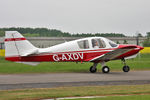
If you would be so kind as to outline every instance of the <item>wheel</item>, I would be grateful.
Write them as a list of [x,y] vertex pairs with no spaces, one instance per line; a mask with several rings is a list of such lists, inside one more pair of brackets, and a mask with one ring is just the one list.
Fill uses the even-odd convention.
[[109,73],[110,70],[108,66],[104,66],[102,69],[102,72],[105,73]]
[[128,66],[123,66],[123,71],[125,72],[129,72],[130,71],[130,67]]
[[97,70],[97,68],[93,68],[93,66],[90,67],[90,72],[93,73],[95,73]]

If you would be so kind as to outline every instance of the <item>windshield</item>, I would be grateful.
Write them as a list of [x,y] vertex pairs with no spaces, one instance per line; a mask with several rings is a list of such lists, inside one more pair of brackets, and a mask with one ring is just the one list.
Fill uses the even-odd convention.
[[119,45],[114,42],[108,39],[107,39],[109,44],[110,44],[111,47],[117,47]]

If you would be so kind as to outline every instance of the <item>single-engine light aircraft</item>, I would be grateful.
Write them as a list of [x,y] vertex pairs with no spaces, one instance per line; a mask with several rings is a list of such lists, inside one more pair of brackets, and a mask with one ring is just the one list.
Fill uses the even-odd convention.
[[128,72],[130,70],[129,66],[126,65],[125,60],[128,59],[136,57],[139,51],[143,49],[143,47],[136,45],[122,45],[117,44],[110,40],[103,37],[91,37],[75,40],[63,43],[53,46],[46,48],[38,48],[34,46],[25,38],[18,32],[16,31],[6,31],[5,34],[5,59],[10,61],[22,63],[26,64],[35,65],[39,64],[41,62],[93,62],[93,66],[90,67],[90,71],[91,73],[95,73],[97,70],[97,68],[96,68],[99,62],[102,66],[102,72],[105,73],[109,73],[110,69],[109,68],[105,63],[112,60],[118,60],[118,59],[122,60],[124,64],[123,69],[124,72]]

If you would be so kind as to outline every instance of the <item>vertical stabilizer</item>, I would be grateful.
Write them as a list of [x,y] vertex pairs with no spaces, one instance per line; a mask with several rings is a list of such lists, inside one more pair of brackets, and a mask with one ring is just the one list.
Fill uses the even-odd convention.
[[5,57],[9,57],[22,56],[26,56],[30,54],[34,54],[34,53],[38,52],[38,48],[37,48],[31,44],[28,40],[25,40],[27,39],[23,37],[19,32],[15,31],[6,31],[5,34]]

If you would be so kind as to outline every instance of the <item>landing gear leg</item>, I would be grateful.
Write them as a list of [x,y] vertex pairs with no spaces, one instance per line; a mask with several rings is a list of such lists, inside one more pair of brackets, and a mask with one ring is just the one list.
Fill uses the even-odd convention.
[[129,72],[130,71],[130,67],[126,65],[125,59],[122,59],[122,60],[124,64],[123,68],[121,69],[125,72]]
[[94,63],[93,66],[90,67],[90,71],[91,73],[95,73],[97,71],[97,67],[96,69],[98,63]]
[[102,72],[105,73],[109,73],[110,70],[108,66],[105,65],[105,62],[101,62],[102,68]]

